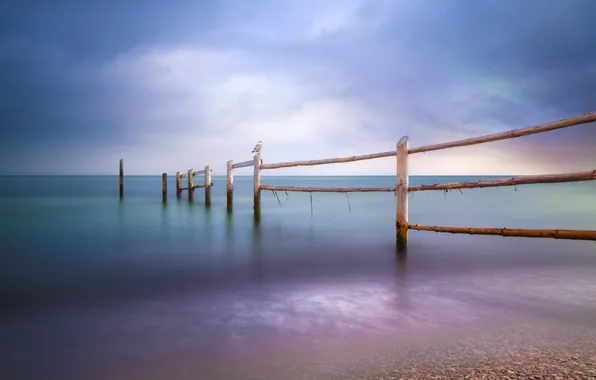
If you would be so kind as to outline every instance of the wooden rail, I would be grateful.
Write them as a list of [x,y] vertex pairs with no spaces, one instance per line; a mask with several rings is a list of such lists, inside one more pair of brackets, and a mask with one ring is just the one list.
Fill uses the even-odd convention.
[[[540,124],[522,129],[516,129],[505,132],[461,140],[409,149],[407,154],[412,154],[456,147],[472,145],[514,138],[580,125],[596,121],[596,112],[590,112],[578,116],[567,118],[552,122]],[[310,166],[339,163],[343,163],[395,156],[397,151],[388,151],[384,152],[335,158],[320,159],[312,160],[286,162],[271,164],[262,164],[260,169],[264,170],[302,166]]]
[[396,188],[375,187],[369,188],[365,187],[351,188],[343,188],[321,187],[306,187],[284,186],[279,186],[261,185],[261,190],[274,191],[304,192],[319,192],[338,193],[361,192],[395,192]]
[[423,231],[431,231],[443,233],[487,235],[494,235],[508,237],[550,238],[572,240],[596,240],[596,231],[590,230],[575,230],[553,229],[522,229],[500,228],[477,228],[461,227],[416,225],[408,225],[408,229]]
[[575,182],[596,180],[596,170],[582,172],[561,174],[524,176],[495,180],[481,180],[466,182],[412,186],[407,190],[410,192],[434,190],[443,190],[466,189],[478,188],[497,187],[531,184],[541,184],[554,183]]
[[327,164],[340,163],[352,162],[356,161],[373,159],[385,157],[395,156],[396,152],[394,150],[385,152],[369,154],[336,158],[321,159],[315,160],[301,161],[285,162],[273,164],[265,164],[261,165],[261,169],[274,169],[291,167],[302,166],[310,166]]
[[[195,185],[191,188],[195,189],[204,188],[207,186],[203,184],[201,185]],[[186,191],[190,188],[186,187],[183,187],[179,190]]]
[[250,161],[246,161],[238,163],[232,165],[232,168],[235,169],[246,167],[250,167],[254,166],[254,160],[248,160]]
[[496,141],[520,137],[579,125],[589,123],[596,121],[596,112],[590,112],[584,114],[551,122],[541,124],[521,129],[516,129],[505,132],[488,135],[460,140],[444,143],[424,146],[408,150],[410,154],[420,153],[456,147],[467,146]]

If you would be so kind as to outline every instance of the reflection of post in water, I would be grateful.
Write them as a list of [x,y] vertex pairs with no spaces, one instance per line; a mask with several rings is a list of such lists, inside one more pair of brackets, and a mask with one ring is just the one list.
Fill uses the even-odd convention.
[[251,245],[251,254],[253,273],[253,278],[257,280],[261,280],[264,276],[263,266],[262,259],[263,250],[262,243],[262,231],[259,219],[255,218],[253,223]]
[[397,303],[400,308],[406,308],[406,309],[410,307],[410,296],[406,276],[407,278],[407,246],[405,247],[401,246],[397,243],[396,250],[396,276],[397,294],[398,298]]
[[261,217],[260,218],[260,213],[254,213],[253,216],[253,227],[260,227]]
[[206,233],[207,231],[206,237],[206,241],[211,247],[213,240],[212,215],[211,207],[206,207],[204,210],[205,219]]
[[122,199],[121,199],[118,204],[116,228],[118,230],[114,232],[116,237],[114,254],[122,264],[124,268],[131,263],[126,257],[129,252],[127,248],[128,244],[127,240],[129,235],[127,232],[127,227],[126,206]]
[[162,203],[161,214],[161,241],[165,242],[169,241],[169,233],[168,228],[169,230],[168,215],[167,205],[166,203]]
[[232,212],[226,212],[225,223],[225,246],[227,253],[232,253],[233,249],[234,249],[233,238],[233,231],[234,225],[233,220],[233,216]]

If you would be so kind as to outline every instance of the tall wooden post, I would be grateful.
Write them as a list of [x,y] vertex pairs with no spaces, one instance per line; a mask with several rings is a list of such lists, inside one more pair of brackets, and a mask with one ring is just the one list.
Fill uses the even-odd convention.
[[194,199],[194,169],[189,169],[188,172],[188,199],[189,201],[193,201]]
[[163,173],[162,176],[162,202],[165,203],[167,202],[167,173]]
[[204,176],[205,182],[205,205],[210,207],[211,203],[211,187],[212,183],[211,174],[211,165],[206,165],[205,168],[205,172]]
[[408,137],[404,136],[398,141],[396,148],[396,162],[397,166],[396,185],[396,230],[397,244],[398,248],[404,248],[407,246],[408,234],[408,187],[409,183],[408,172]]
[[254,214],[255,218],[260,219],[261,209],[260,185],[260,176],[261,178],[260,172],[261,160],[260,153],[254,154],[254,175],[253,179],[254,191]]
[[181,176],[182,178],[181,172],[178,171],[176,174],[176,195],[177,199],[180,199],[182,194],[181,185]]
[[120,159],[119,164],[119,196],[121,200],[124,196],[124,168],[123,159]]
[[227,211],[231,211],[233,208],[233,160],[229,160],[228,162],[227,160],[227,180],[226,184],[227,200]]

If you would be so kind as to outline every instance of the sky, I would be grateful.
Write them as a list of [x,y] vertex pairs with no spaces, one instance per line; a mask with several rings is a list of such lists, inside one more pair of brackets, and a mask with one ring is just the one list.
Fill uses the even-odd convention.
[[[126,174],[174,173],[211,164],[215,175],[225,174],[226,160],[245,161],[252,158],[251,150],[258,140],[263,140],[262,162],[266,163],[357,155],[391,150],[402,136],[408,135],[411,147],[520,128],[596,110],[596,0],[446,0],[300,0],[126,1],[56,1],[10,0],[0,8],[0,174],[117,174],[119,158],[124,158]],[[414,155],[410,157],[410,174],[545,174],[596,169],[596,122],[581,126],[513,140]],[[276,170],[265,174],[326,175],[396,173],[394,157],[352,163]]]

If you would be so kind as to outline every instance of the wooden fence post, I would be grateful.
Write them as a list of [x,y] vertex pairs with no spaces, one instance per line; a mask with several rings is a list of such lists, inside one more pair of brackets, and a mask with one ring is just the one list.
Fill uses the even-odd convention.
[[163,173],[162,176],[162,202],[165,203],[167,202],[167,173]]
[[120,159],[119,164],[119,196],[121,200],[124,196],[124,168],[123,159]]
[[188,199],[189,201],[193,201],[194,199],[194,169],[189,169],[188,172],[188,191],[187,189],[188,195]]
[[229,160],[228,162],[227,160],[227,180],[226,184],[227,200],[227,211],[231,211],[233,208],[233,160]]
[[396,221],[396,230],[397,244],[398,248],[404,248],[407,246],[408,234],[408,184],[409,180],[408,175],[408,136],[403,136],[396,145]]
[[211,203],[211,187],[212,183],[211,176],[211,165],[206,165],[205,168],[205,172],[204,176],[205,182],[205,205],[210,207]]
[[259,152],[254,155],[254,175],[253,179],[254,189],[254,216],[258,219],[260,218],[261,210],[260,184],[261,170],[260,171],[261,161],[261,157]]
[[180,199],[182,194],[181,185],[181,172],[178,171],[176,174],[176,195],[177,199]]

